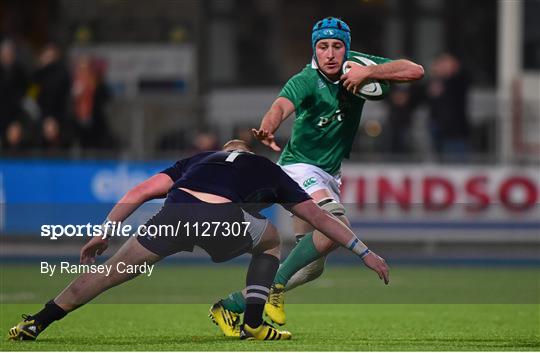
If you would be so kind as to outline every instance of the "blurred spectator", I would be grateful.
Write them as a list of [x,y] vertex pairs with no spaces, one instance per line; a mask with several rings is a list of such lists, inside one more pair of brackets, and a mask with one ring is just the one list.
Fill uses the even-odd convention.
[[198,132],[193,142],[193,146],[195,153],[207,151],[219,150],[220,148],[218,143],[218,139],[215,133],[208,131]]
[[46,117],[43,122],[42,127],[42,147],[47,150],[53,150],[64,149],[69,146],[69,142],[61,131],[61,126],[58,120],[51,117]]
[[67,69],[61,58],[60,50],[56,44],[50,43],[45,46],[40,55],[38,61],[38,68],[32,79],[32,84],[30,88],[30,96],[36,101],[39,108],[39,120],[42,124],[42,133],[43,145],[51,147],[62,148],[67,146],[69,139],[68,128],[66,122],[69,95],[70,91],[70,77]]
[[107,125],[105,109],[106,105],[110,99],[110,93],[104,82],[103,77],[104,66],[87,56],[82,56],[76,59],[74,67],[72,90],[74,123],[80,145],[84,148],[96,148],[111,147],[115,144]]
[[10,152],[15,152],[23,150],[29,147],[29,130],[25,126],[22,121],[18,120],[13,120],[9,125],[6,130],[5,135],[5,140],[3,148]]
[[455,161],[465,161],[470,150],[469,139],[470,126],[467,113],[468,109],[468,99],[470,84],[470,79],[468,74],[463,68],[459,60],[451,54],[445,53],[435,59],[431,67],[431,76],[426,93],[430,110],[430,126],[433,145],[440,158]]
[[[4,137],[7,130],[11,125],[23,116],[22,101],[26,91],[28,83],[28,79],[20,63],[17,60],[15,44],[9,40],[5,40],[0,45],[0,136]],[[16,131],[19,127],[14,127],[12,131]]]
[[413,120],[413,114],[419,102],[419,94],[417,86],[409,84],[393,85],[389,98],[386,101],[389,107],[388,119],[390,135],[389,148],[389,152],[393,154],[407,154],[413,152],[412,145],[412,134],[411,127]]

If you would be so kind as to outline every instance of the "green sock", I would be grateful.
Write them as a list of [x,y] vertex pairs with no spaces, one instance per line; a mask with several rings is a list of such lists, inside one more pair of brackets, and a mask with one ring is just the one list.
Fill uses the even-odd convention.
[[285,286],[290,278],[298,271],[322,256],[316,249],[313,240],[313,233],[311,232],[304,236],[293,249],[283,263],[281,264],[274,280],[274,284],[281,284]]
[[234,292],[232,293],[226,298],[222,300],[222,303],[225,308],[226,309],[239,314],[243,313],[245,310],[245,299],[243,296],[241,291],[237,291],[239,292]]

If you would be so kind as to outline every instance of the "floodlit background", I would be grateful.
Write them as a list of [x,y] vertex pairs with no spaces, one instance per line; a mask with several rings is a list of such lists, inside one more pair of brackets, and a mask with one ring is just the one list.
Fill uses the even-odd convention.
[[[340,17],[352,27],[352,49],[389,58],[408,58],[424,66],[427,77],[413,84],[395,85],[387,100],[366,104],[350,160],[343,165],[343,198],[356,233],[393,264],[427,264],[501,266],[538,266],[540,249],[539,193],[540,173],[540,0],[350,0],[346,1],[278,0],[157,0],[149,1],[7,0],[0,2],[0,226],[3,262],[38,261],[44,257],[76,259],[82,239],[53,242],[39,237],[40,224],[101,223],[111,206],[132,186],[180,159],[196,152],[217,148],[230,138],[243,138],[254,144],[255,150],[277,161],[277,155],[251,139],[250,129],[258,125],[283,84],[311,60],[310,32],[314,22],[326,16]],[[276,208],[267,212],[282,233],[287,249],[292,239],[289,216]],[[292,117],[278,129],[278,143],[284,146],[291,132]],[[333,255],[330,262],[352,262],[352,257],[346,253]],[[148,213],[134,215],[133,223],[143,222]]]

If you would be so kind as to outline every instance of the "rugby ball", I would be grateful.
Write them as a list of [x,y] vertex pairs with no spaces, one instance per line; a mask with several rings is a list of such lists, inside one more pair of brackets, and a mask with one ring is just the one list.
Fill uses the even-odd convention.
[[[355,95],[361,98],[368,100],[379,100],[384,98],[387,94],[389,92],[390,86],[389,82],[385,80],[369,80],[360,88],[359,92]],[[343,63],[343,73],[345,74],[350,71],[350,66],[355,65],[362,65],[364,66],[377,65],[375,62],[367,58],[360,56],[353,56]]]

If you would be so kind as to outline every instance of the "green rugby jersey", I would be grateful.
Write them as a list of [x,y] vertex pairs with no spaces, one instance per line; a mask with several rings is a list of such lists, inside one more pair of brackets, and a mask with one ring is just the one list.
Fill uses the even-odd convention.
[[[286,83],[278,96],[288,98],[294,105],[296,116],[292,131],[291,137],[284,149],[278,162],[281,166],[297,163],[305,163],[319,167],[333,176],[340,170],[342,160],[349,157],[353,141],[358,128],[365,100],[350,93],[344,88],[340,82],[331,82],[316,69],[316,64],[313,62]],[[361,56],[379,64],[392,61],[388,59],[351,51],[349,56]]]

